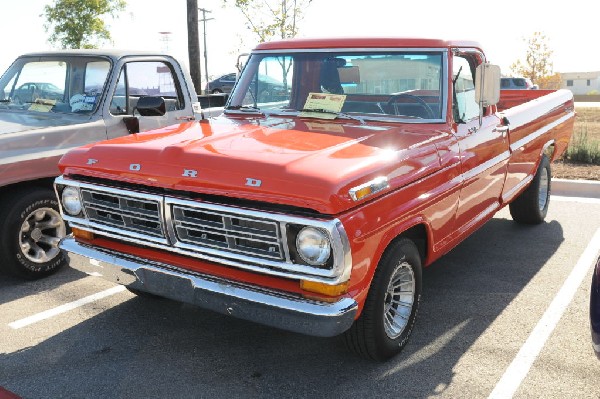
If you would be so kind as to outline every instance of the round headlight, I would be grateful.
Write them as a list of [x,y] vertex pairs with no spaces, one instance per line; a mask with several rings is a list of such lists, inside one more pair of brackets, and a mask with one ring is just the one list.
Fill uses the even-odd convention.
[[304,227],[298,234],[296,238],[296,245],[298,253],[302,259],[302,260],[311,265],[319,266],[325,264],[329,258],[331,253],[331,247],[329,239],[326,233],[318,229],[311,227]]
[[79,214],[82,210],[82,206],[79,195],[79,191],[73,187],[66,187],[62,193],[62,203],[64,211],[67,213],[74,216]]

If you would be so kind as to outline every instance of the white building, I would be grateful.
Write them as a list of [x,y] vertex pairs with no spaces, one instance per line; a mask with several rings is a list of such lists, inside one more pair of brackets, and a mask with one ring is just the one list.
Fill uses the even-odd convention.
[[594,72],[574,72],[560,73],[562,79],[561,88],[565,88],[573,92],[574,95],[586,95],[591,93],[594,94],[600,94],[600,71],[596,71]]

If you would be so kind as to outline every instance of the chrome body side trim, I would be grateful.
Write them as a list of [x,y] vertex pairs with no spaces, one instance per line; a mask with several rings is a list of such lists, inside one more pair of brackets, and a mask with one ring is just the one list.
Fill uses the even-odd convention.
[[574,117],[576,112],[569,112],[569,113],[551,123],[548,124],[534,132],[523,138],[511,144],[510,147],[511,152],[517,151],[519,149],[525,147],[525,146],[554,128],[559,125]]
[[86,273],[97,273],[104,279],[136,289],[172,299],[188,303],[224,314],[282,329],[304,334],[325,337],[339,335],[351,327],[357,312],[358,306],[357,301],[346,297],[332,303],[307,299],[297,295],[272,290],[180,269],[169,265],[90,246],[77,242],[73,237],[67,237],[61,241],[60,247],[68,253],[71,267]]
[[528,175],[521,181],[510,190],[504,194],[502,196],[502,201],[505,203],[511,199],[516,193],[520,191],[526,186],[528,186],[533,179],[533,175]]

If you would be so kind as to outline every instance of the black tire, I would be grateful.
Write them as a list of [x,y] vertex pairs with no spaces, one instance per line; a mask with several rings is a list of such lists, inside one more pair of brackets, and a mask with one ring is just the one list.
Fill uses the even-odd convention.
[[543,155],[538,168],[534,177],[527,189],[520,194],[513,202],[509,204],[510,214],[515,222],[525,224],[539,224],[543,222],[547,214],[548,208],[550,202],[551,182],[551,170],[550,163],[546,155]]
[[67,227],[60,214],[57,200],[54,191],[48,188],[32,188],[7,191],[2,198],[2,208],[0,212],[0,238],[0,267],[4,271],[15,276],[28,279],[37,279],[50,275],[67,263],[67,257],[58,247],[59,240],[67,234]]
[[[420,301],[422,281],[421,259],[417,247],[411,240],[402,238],[391,244],[384,254],[378,266],[371,284],[364,307],[360,316],[343,336],[344,341],[348,349],[364,357],[380,361],[387,359],[399,353],[407,343],[413,329]],[[404,293],[402,302],[404,306],[400,305],[400,295],[396,290],[394,295],[390,294],[391,286],[394,281],[397,289],[399,281],[405,281],[401,285],[407,289]],[[386,316],[398,317],[404,325],[393,325]],[[398,309],[402,310],[403,316],[399,314]]]

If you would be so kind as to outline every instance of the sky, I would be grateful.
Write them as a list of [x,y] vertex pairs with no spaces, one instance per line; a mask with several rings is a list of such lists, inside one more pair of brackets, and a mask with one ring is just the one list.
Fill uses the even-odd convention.
[[[495,8],[492,2],[477,0],[459,0],[451,2],[446,0],[412,1],[397,0],[313,0],[300,23],[299,37],[381,36],[402,37],[419,37],[475,41],[481,44],[490,62],[500,65],[503,74],[510,74],[509,66],[518,59],[523,59],[526,52],[525,40],[538,30],[549,38],[548,43],[553,52],[554,72],[577,72],[600,71],[600,52],[597,44],[600,36],[596,33],[600,11],[600,3],[596,1],[580,0],[551,4],[546,1],[532,0],[504,0]],[[104,47],[167,52],[188,66],[187,41],[186,0],[127,0],[127,8],[117,18],[106,20],[115,43]],[[253,33],[246,28],[245,21],[240,12],[232,6],[223,7],[223,0],[198,0],[198,6],[211,11],[207,14],[206,33],[209,78],[235,71],[237,54],[249,51],[258,42]],[[53,2],[48,0],[0,0],[0,18],[4,34],[0,50],[0,71],[4,71],[19,54],[54,49],[47,41],[49,34],[44,31],[43,6]],[[204,54],[203,27],[200,23],[200,52]],[[204,78],[204,58],[201,63]],[[171,32],[166,35],[158,32]]]

